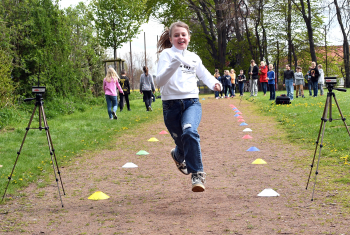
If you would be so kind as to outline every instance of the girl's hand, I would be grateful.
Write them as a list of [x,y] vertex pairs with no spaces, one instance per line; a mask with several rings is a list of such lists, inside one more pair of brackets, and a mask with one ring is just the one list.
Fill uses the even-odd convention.
[[221,87],[219,83],[216,83],[214,87],[214,91],[221,91]]

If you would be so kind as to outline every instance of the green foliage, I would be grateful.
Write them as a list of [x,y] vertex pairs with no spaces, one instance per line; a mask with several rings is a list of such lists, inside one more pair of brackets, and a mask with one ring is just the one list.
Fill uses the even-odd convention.
[[128,41],[134,37],[139,31],[140,25],[144,22],[147,17],[147,14],[145,14],[145,5],[146,1],[144,0],[126,1],[128,0],[93,0],[92,3],[93,13],[92,17],[97,31],[100,44],[101,45],[106,48],[111,47],[115,49],[119,48],[122,44]]
[[11,58],[5,51],[0,48],[0,108],[2,108],[9,105],[13,103],[14,93],[15,87],[11,79],[11,75],[12,67]]

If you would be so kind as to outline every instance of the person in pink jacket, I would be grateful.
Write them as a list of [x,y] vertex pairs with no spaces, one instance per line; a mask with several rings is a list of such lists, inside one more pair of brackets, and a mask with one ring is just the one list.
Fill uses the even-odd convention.
[[124,94],[122,89],[120,86],[119,82],[119,78],[116,72],[113,68],[110,67],[107,72],[107,76],[104,78],[103,83],[103,87],[105,94],[107,104],[107,108],[108,114],[110,119],[117,119],[116,111],[118,106],[117,97],[116,87],[118,87],[119,93]]
[[261,61],[259,69],[259,80],[261,84],[264,95],[265,96],[266,96],[268,80],[267,76],[268,68],[265,64],[265,62],[263,61]]

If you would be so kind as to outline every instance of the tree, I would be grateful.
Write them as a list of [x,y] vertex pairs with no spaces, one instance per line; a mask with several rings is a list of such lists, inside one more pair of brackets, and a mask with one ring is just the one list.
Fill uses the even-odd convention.
[[[340,26],[343,37],[343,56],[345,71],[345,87],[350,87],[350,66],[349,61],[350,57],[349,48],[349,43],[348,39],[350,31],[349,16],[348,14],[349,10],[349,2],[345,0],[343,1],[343,5],[341,8],[339,5],[337,0],[334,0],[334,4],[336,9],[336,14],[339,25]],[[344,25],[343,20],[348,23],[347,28]],[[344,9],[344,5],[348,5],[347,6],[347,10],[346,8]],[[343,15],[342,12],[342,8],[343,10]]]
[[[113,50],[115,60],[117,57],[117,49],[120,48],[123,43],[127,42],[139,33],[139,29],[141,25],[148,17],[145,13],[146,7],[146,0],[135,0],[131,1],[125,0],[93,0],[92,3],[93,12],[92,17],[96,28],[99,41],[100,45],[106,48],[111,47]],[[117,67],[115,62],[115,68]]]

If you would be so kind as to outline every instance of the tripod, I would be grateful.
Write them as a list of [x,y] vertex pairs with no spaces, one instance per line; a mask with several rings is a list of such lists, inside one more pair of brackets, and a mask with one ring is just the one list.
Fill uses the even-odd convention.
[[[55,149],[54,149],[46,118],[43,105],[43,100],[42,95],[45,91],[45,87],[33,87],[32,89],[35,94],[36,92],[36,98],[29,98],[24,100],[25,102],[29,101],[36,100],[34,109],[33,111],[27,127],[26,132],[23,139],[19,150],[17,153],[17,157],[14,164],[12,171],[9,177],[8,178],[9,180],[5,189],[5,191],[3,195],[2,200],[3,202],[8,187],[12,177],[15,168],[20,154],[29,129],[39,129],[40,131],[45,128],[49,148],[51,159],[53,169],[55,176],[56,181],[59,195],[62,207],[63,207],[63,201],[62,203],[61,193],[56,172],[56,168],[59,176],[59,180],[60,180],[63,193],[65,196],[65,193],[57,161],[55,154]],[[39,127],[37,128],[30,128],[35,112],[37,108],[38,106],[39,108]],[[42,119],[44,123],[44,127],[42,127]]]
[[[327,84],[328,94],[327,92],[327,97],[324,110],[323,115],[321,119],[321,123],[319,132],[314,153],[314,157],[313,158],[309,175],[306,187],[306,191],[307,190],[310,179],[310,178],[314,164],[315,158],[317,151],[320,137],[322,138],[321,139],[317,164],[315,175],[312,197],[311,201],[313,201],[315,188],[316,184],[316,181],[318,173],[318,169],[321,155],[321,151],[323,146],[323,142],[324,134],[326,123],[327,121],[331,122],[334,120],[342,120],[350,138],[350,133],[344,117],[340,108],[334,92],[333,93],[333,89],[344,92],[348,91],[345,89],[335,88],[334,89],[333,84]],[[332,97],[333,97],[336,104],[341,117],[340,119],[333,119],[332,116]],[[327,111],[329,111],[329,119],[327,119]],[[321,132],[322,130],[322,134],[321,136]]]

